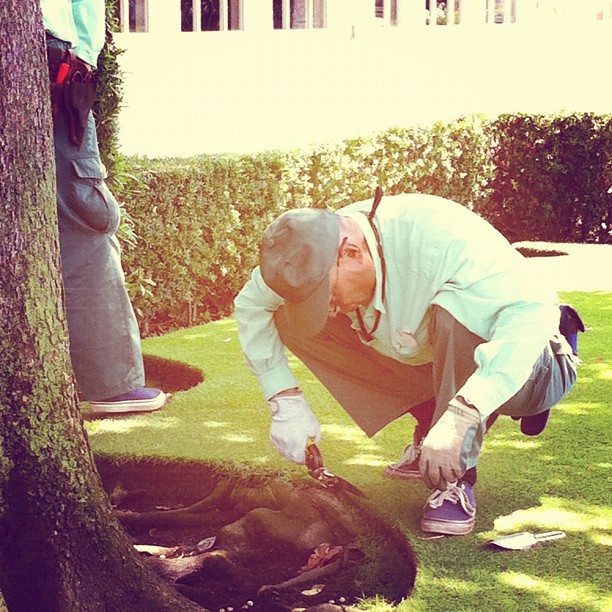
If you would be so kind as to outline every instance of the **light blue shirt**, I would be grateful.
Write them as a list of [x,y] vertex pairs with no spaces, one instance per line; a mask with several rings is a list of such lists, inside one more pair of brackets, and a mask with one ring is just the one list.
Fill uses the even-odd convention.
[[105,38],[105,0],[40,0],[45,30],[57,38],[70,43],[78,57],[92,66],[96,65],[98,56],[104,44]]
[[[375,220],[379,229],[387,273],[384,303],[382,297],[382,276],[375,237],[363,212],[369,212],[373,200],[356,203],[338,210],[338,214],[349,216],[357,222],[364,234],[375,263],[377,283],[374,297],[364,314],[366,328],[371,328],[377,309],[383,314],[372,341],[367,344],[377,351],[401,362],[416,365],[431,362],[432,354],[429,338],[429,319],[431,306],[436,304],[448,311],[462,324],[486,341],[475,350],[476,371],[457,393],[476,406],[484,419],[515,394],[527,380],[534,364],[558,328],[559,312],[556,294],[529,268],[528,260],[518,253],[499,232],[477,215],[459,204],[435,196],[412,194],[384,197],[376,213]],[[284,301],[263,282],[260,270],[256,268],[235,301],[235,312],[242,346],[248,366],[256,375],[266,398],[297,385],[274,325],[274,312]],[[353,326],[357,329],[356,318],[352,314]]]

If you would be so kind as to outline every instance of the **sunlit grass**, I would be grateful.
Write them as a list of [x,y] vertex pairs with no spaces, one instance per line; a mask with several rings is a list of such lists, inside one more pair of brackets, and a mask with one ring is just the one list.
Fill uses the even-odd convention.
[[101,433],[124,434],[140,429],[154,430],[173,429],[177,427],[179,420],[175,417],[166,417],[158,419],[153,422],[146,422],[140,417],[127,417],[112,419],[103,419],[91,421],[88,428],[89,435],[94,436]]
[[500,574],[499,581],[519,590],[535,594],[547,602],[558,605],[562,609],[567,609],[570,605],[581,606],[589,605],[601,610],[612,610],[612,597],[603,595],[600,591],[593,589],[581,582],[574,581],[546,580],[529,575],[512,572]]
[[508,515],[499,517],[495,520],[494,529],[500,532],[507,532],[522,531],[528,528],[536,528],[546,531],[556,530],[571,531],[612,531],[612,509],[589,505],[553,497],[543,497],[539,506],[515,511]]

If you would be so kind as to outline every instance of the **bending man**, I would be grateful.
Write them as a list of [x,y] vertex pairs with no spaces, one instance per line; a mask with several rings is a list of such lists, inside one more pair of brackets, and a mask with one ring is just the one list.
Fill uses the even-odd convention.
[[280,453],[293,462],[303,463],[308,438],[321,439],[320,427],[287,364],[285,346],[304,362],[369,437],[408,411],[417,421],[413,442],[401,462],[387,469],[392,475],[399,470],[404,477],[422,477],[432,489],[421,523],[424,531],[460,535],[474,529],[476,465],[487,423],[501,413],[520,418],[523,432],[533,436],[545,428],[549,411],[570,389],[576,379],[576,362],[569,344],[559,333],[560,312],[555,295],[530,273],[525,259],[487,222],[457,203],[433,196],[413,194],[381,198],[352,204],[334,213],[317,209],[297,209],[286,212],[268,226],[263,239],[260,263],[234,302],[240,337],[248,366],[255,373],[272,412],[271,440]]

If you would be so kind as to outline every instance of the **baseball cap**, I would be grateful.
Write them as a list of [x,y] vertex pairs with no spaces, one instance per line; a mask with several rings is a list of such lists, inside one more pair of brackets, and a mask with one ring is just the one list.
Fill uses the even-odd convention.
[[319,332],[324,326],[328,316],[331,296],[330,289],[329,273],[336,260],[339,246],[340,224],[338,216],[333,212],[323,209],[302,208],[290,210],[281,215],[269,225],[264,234],[260,256],[260,267],[263,278],[267,285],[285,300],[285,311],[289,325],[303,335],[312,336]]

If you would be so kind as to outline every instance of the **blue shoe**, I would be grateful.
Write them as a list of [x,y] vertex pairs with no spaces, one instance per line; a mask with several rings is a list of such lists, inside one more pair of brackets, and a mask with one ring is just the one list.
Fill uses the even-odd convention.
[[110,398],[102,400],[89,402],[92,411],[98,413],[115,413],[138,412],[151,412],[159,409],[165,404],[167,397],[165,393],[158,389],[142,387],[141,388]]
[[421,527],[423,531],[449,535],[467,535],[473,530],[475,524],[476,504],[472,485],[460,480],[458,483],[448,485],[447,489],[434,491],[427,500],[421,523]]
[[530,436],[536,436],[543,432],[547,425],[550,417],[551,410],[548,409],[538,414],[522,417],[520,420],[520,427],[522,434]]
[[567,304],[560,304],[560,324],[559,328],[560,332],[566,339],[572,348],[573,353],[576,357],[578,354],[578,332],[585,332],[585,327],[584,323],[576,309]]

